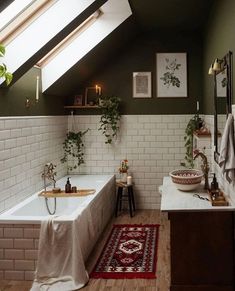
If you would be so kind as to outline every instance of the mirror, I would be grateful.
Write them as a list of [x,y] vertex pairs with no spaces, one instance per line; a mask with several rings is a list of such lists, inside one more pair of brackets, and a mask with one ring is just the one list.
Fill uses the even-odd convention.
[[227,116],[231,112],[232,108],[231,104],[232,92],[232,79],[231,81],[232,73],[232,52],[230,51],[221,59],[216,59],[215,63],[217,63],[217,67],[214,70],[214,145],[215,149],[214,156],[214,160],[218,163],[219,154],[220,150],[220,140],[226,122]]

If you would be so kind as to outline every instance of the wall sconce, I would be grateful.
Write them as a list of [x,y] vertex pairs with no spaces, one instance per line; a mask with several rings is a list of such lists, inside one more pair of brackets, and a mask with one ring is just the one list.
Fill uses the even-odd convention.
[[26,97],[25,106],[27,108],[28,108],[33,105],[37,105],[35,104],[39,102],[39,79],[40,79],[38,75],[36,78],[36,87],[35,96],[35,100],[34,102],[29,99],[31,98]]
[[223,67],[224,67],[225,63],[226,63],[224,59],[220,59],[216,58],[214,62],[213,62],[209,68],[208,73],[209,75],[213,75],[218,72],[220,72]]

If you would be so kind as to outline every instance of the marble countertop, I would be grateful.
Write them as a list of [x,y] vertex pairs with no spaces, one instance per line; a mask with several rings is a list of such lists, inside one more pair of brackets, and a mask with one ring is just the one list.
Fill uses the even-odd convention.
[[197,189],[193,191],[188,192],[184,192],[177,189],[173,182],[172,182],[170,177],[164,177],[163,182],[161,189],[161,211],[170,212],[176,211],[180,212],[185,211],[235,211],[235,206],[230,199],[226,195],[226,199],[229,201],[229,206],[212,206],[211,201],[203,200],[197,197],[192,196],[195,194],[199,194],[201,197],[205,197],[209,199],[209,195],[203,188],[203,184]]

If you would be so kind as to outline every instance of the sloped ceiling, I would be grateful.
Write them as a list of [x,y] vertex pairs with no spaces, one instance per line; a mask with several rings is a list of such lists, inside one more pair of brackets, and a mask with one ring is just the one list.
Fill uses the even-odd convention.
[[[47,89],[46,94],[51,95],[61,96],[65,97],[75,93],[79,87],[93,76],[94,76],[99,69],[109,63],[113,58],[118,56],[133,40],[137,35],[147,32],[145,31],[166,30],[173,33],[177,30],[189,31],[202,30],[204,29],[211,8],[217,0],[149,0],[145,1],[141,0],[129,0],[133,15],[123,23],[112,33],[91,51],[80,61],[68,71],[56,82],[51,87]],[[0,3],[0,10],[4,8],[11,0],[2,0]],[[36,58],[27,63],[27,70],[34,65]],[[50,48],[54,44],[50,41]],[[36,56],[38,60],[42,56]],[[95,2],[102,2],[102,0],[98,0]]]
[[160,30],[169,30],[173,33],[177,30],[185,30],[189,31],[202,30],[205,26],[210,9],[217,0],[149,0],[145,1],[141,0],[129,0],[133,15],[116,29],[116,30],[89,53],[60,79],[49,88],[45,94],[63,96],[69,96],[75,94],[80,86],[96,74],[99,69],[109,63],[115,57],[122,53],[122,50],[128,46],[128,42],[131,43],[136,36],[147,31]]

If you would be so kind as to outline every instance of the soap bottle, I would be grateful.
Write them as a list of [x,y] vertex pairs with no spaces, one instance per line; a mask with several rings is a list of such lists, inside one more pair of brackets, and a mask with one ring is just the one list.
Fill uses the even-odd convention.
[[67,181],[65,187],[65,193],[71,193],[71,184],[69,179],[71,178],[69,177],[68,176]]
[[216,178],[215,173],[213,173],[214,177],[213,175],[213,179],[211,183],[211,192],[216,191],[214,190],[218,190],[218,183]]

